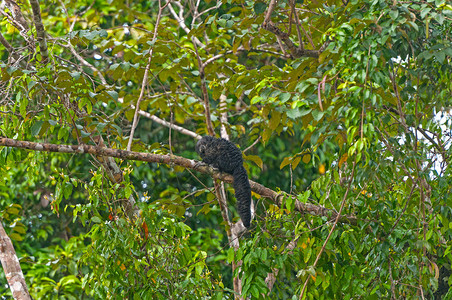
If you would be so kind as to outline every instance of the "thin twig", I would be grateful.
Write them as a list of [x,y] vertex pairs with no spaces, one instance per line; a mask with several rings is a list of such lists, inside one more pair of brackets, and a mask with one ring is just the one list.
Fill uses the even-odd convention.
[[157,37],[159,25],[163,9],[171,3],[169,2],[162,6],[161,0],[159,0],[159,10],[154,30],[153,37],[151,43],[152,45],[149,52],[149,56],[142,82],[140,94],[135,108],[134,118],[132,124],[131,130],[127,147],[127,150],[131,150],[132,143],[139,116],[139,110],[140,104],[143,98],[149,75],[150,65],[152,60],[154,45]]
[[[163,126],[165,126],[172,129],[177,131],[185,135],[190,136],[196,139],[201,139],[201,136],[194,132],[182,127],[171,123],[156,116],[142,110],[139,110],[139,114],[144,117],[148,118],[157,123]],[[124,103],[123,99],[119,97],[118,102],[123,103]],[[135,109],[135,105],[131,105],[131,109]]]
[[303,51],[304,47],[300,30],[300,26],[301,26],[298,16],[298,15],[295,10],[295,0],[291,0],[289,3],[291,7],[291,12],[294,16],[294,17],[296,24],[297,35],[299,40],[299,49]]
[[[175,4],[179,6],[180,12],[180,14],[178,15],[172,6],[170,2],[170,0],[167,0],[168,7],[171,13],[178,23],[181,28],[188,34],[191,30],[186,26],[185,21],[183,17],[183,6],[176,2]],[[199,47],[204,48],[205,46],[197,37],[193,37],[194,42],[195,42]],[[193,22],[195,20],[194,16],[193,18]]]
[[244,150],[242,152],[244,153],[250,150],[255,145],[260,141],[261,137],[260,135],[251,145]]
[[[342,202],[334,223],[326,239],[323,244],[321,249],[318,254],[314,263],[311,268],[315,268],[319,260],[321,255],[324,251],[327,244],[339,220],[341,216],[342,211],[345,205],[345,203],[353,181],[356,165],[356,157],[355,160],[353,164],[352,171],[348,185],[347,189],[342,200]],[[304,283],[302,291],[299,297],[300,300],[302,300],[310,277],[310,275],[308,275]]]

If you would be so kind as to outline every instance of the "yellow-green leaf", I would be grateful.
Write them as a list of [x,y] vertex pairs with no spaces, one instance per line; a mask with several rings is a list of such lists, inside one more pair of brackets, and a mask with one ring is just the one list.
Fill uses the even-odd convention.
[[245,159],[248,160],[252,161],[258,166],[262,169],[263,167],[263,163],[262,159],[258,156],[254,155],[248,155],[250,156],[245,156]]
[[301,157],[299,156],[295,158],[294,158],[291,166],[292,168],[293,171],[298,165],[301,160]]
[[281,118],[281,113],[277,111],[273,111],[272,113],[272,117],[269,123],[269,127],[271,130],[275,130],[278,126],[280,124]]
[[292,157],[285,157],[283,161],[280,166],[280,169],[284,168],[286,166],[292,162]]
[[311,159],[311,155],[309,154],[305,154],[303,157],[303,161],[305,164],[309,163]]

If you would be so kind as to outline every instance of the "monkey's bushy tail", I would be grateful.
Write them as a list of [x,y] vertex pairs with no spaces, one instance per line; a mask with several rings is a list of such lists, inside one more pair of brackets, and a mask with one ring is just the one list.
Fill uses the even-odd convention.
[[238,212],[245,227],[249,228],[251,219],[251,190],[246,170],[243,166],[239,166],[241,167],[235,169],[232,175],[234,179],[233,185],[235,192],[235,196],[237,200],[237,206]]

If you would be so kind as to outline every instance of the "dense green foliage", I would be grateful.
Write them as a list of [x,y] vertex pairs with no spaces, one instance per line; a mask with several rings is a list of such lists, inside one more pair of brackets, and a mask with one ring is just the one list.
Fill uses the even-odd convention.
[[[249,232],[241,236],[239,249],[230,248],[225,224],[209,177],[177,166],[115,159],[123,174],[122,182],[113,183],[104,165],[96,156],[28,151],[11,147],[0,148],[0,219],[13,241],[32,296],[37,299],[179,299],[234,298],[233,277],[240,277],[242,297],[284,299],[331,299],[447,299],[451,298],[452,226],[451,110],[452,102],[452,5],[446,0],[408,1],[278,1],[266,18],[273,1],[176,1],[171,2],[83,0],[41,3],[41,16],[47,35],[48,61],[38,40],[30,3],[19,3],[30,29],[21,32],[7,6],[0,24],[0,32],[12,49],[0,44],[0,137],[57,144],[98,144],[100,136],[107,147],[126,150],[138,98],[140,109],[150,114],[140,116],[131,150],[196,159],[194,134],[207,135],[206,100],[217,137],[223,124],[232,141],[246,149],[244,160],[250,178],[275,191],[285,191],[281,207],[253,192],[256,215]],[[337,222],[326,214],[299,211],[289,193],[302,202],[339,211],[354,222]],[[140,212],[136,219],[124,211],[123,202],[133,197]],[[231,219],[238,221],[231,185],[226,185]],[[191,133],[164,125],[150,115],[182,127]],[[0,294],[10,297],[8,286],[2,284]],[[275,277],[274,285],[265,279],[271,272]],[[242,264],[232,272],[232,262]]]

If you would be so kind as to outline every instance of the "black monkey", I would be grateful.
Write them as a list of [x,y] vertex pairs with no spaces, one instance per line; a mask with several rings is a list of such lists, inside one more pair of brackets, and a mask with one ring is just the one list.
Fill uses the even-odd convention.
[[251,219],[251,190],[246,170],[243,166],[243,162],[242,153],[234,144],[227,140],[222,138],[215,138],[211,136],[205,136],[197,142],[196,151],[201,157],[204,162],[218,169],[223,172],[233,175],[234,180],[233,185],[235,191],[235,195],[237,200],[238,212],[245,227],[249,228]]

